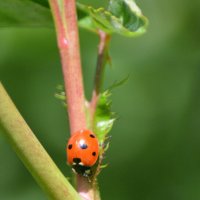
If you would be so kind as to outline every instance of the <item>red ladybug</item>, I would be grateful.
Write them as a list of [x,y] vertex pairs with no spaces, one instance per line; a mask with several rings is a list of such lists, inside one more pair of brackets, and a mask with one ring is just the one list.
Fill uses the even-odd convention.
[[99,146],[98,141],[96,137],[92,131],[88,130],[80,130],[72,135],[68,142],[66,149],[67,155],[67,160],[68,164],[72,165],[72,167],[73,171],[86,177],[88,177],[92,175],[91,168],[96,162],[98,158],[99,152]]

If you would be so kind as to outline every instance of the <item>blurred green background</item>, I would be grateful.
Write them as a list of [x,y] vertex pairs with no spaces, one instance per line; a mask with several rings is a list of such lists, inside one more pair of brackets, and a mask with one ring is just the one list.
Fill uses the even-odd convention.
[[[105,83],[105,88],[109,86],[113,81],[121,79],[130,74],[129,82],[113,91],[113,110],[119,115],[119,119],[115,124],[110,134],[112,135],[111,144],[105,160],[110,165],[99,175],[99,183],[103,200],[127,200],[131,199],[140,200],[200,200],[200,194],[200,14],[199,9],[200,1],[172,0],[167,1],[151,0],[136,1],[150,21],[147,33],[143,36],[131,39],[115,35],[112,40],[111,47],[112,67],[107,69]],[[20,111],[40,141],[66,176],[70,175],[70,169],[66,164],[65,145],[69,135],[66,113],[59,100],[54,97],[57,85],[63,83],[61,69],[54,30],[49,29],[5,28],[0,30],[0,79]],[[18,158],[4,137],[0,133],[0,200],[42,200],[47,198]],[[96,36],[80,29],[81,48],[86,94],[89,99],[91,93],[98,41]]]

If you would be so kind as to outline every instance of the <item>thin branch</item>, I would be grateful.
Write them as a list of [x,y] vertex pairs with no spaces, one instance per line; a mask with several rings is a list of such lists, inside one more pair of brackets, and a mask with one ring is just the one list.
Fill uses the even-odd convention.
[[[90,126],[92,130],[94,126],[94,117],[99,96],[102,86],[104,76],[104,72],[106,64],[109,60],[108,49],[110,41],[110,35],[100,30],[99,31],[99,37],[100,39],[98,49],[98,54],[96,70],[94,82],[94,87],[92,95],[92,98],[89,104],[90,114]],[[92,194],[91,192],[92,198],[92,199],[96,200],[100,200],[101,199],[100,196],[98,185],[96,178],[98,172],[97,172],[99,168],[101,163],[99,162],[96,171],[91,180]],[[84,177],[79,177],[79,178],[80,183],[83,178]],[[102,159],[98,160],[101,161],[101,160]]]
[[91,124],[93,124],[94,113],[95,113],[96,108],[100,91],[101,91],[104,75],[105,68],[106,64],[109,60],[108,50],[110,42],[110,35],[100,30],[99,33],[99,37],[100,39],[98,49],[98,54],[96,71],[95,76],[94,83],[94,87],[91,101],[90,102],[91,121]]
[[0,128],[2,128],[5,135],[17,154],[33,176],[46,193],[51,199],[62,200],[72,200],[79,199],[79,196],[74,189],[60,171],[35,136],[23,118],[20,114],[10,98],[0,82]]

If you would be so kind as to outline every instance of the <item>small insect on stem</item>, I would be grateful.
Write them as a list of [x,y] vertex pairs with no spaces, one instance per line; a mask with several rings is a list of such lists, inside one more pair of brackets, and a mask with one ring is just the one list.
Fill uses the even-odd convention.
[[76,172],[76,173],[85,177],[91,177],[92,175],[92,167],[94,166],[98,159],[99,155],[99,144],[98,140],[92,131],[88,130],[80,130],[72,135],[68,142],[68,143],[66,147],[67,156],[67,160],[68,164],[72,166],[72,170]]

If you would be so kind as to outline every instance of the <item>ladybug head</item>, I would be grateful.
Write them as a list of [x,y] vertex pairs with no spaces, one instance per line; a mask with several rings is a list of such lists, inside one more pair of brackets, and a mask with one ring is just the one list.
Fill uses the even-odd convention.
[[93,174],[92,173],[91,167],[81,165],[77,164],[73,165],[72,168],[73,172],[81,175],[85,177],[89,177]]

